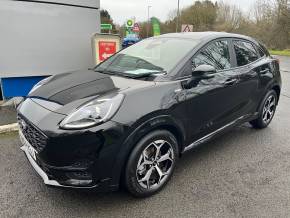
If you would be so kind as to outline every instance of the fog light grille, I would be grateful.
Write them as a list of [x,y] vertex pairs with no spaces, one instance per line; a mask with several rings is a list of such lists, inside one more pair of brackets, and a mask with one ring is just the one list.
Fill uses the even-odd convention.
[[66,175],[68,178],[69,179],[64,182],[69,185],[80,186],[86,186],[91,184],[92,182],[92,177],[91,173],[83,171],[78,171],[80,172],[74,172],[66,173]]

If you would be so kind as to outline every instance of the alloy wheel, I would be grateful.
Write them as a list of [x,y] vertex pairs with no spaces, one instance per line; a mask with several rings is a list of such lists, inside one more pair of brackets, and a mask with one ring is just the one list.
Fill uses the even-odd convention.
[[147,146],[143,151],[138,161],[136,172],[137,181],[141,187],[149,190],[153,189],[157,189],[164,184],[173,169],[173,165],[175,160],[174,153],[172,146],[170,143],[164,140],[156,140]]
[[270,123],[270,122],[272,119],[274,115],[276,106],[276,99],[274,95],[270,95],[267,99],[264,105],[262,116],[263,122],[266,124]]

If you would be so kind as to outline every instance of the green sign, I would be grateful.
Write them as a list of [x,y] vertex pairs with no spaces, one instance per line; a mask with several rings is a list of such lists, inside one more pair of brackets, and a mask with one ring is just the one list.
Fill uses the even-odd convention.
[[101,30],[112,30],[113,26],[112,28],[112,24],[101,24]]
[[134,21],[130,19],[128,21],[127,19],[126,26],[128,28],[132,28],[134,24]]
[[126,30],[126,37],[131,34],[131,30],[130,32],[127,28]]
[[161,34],[160,27],[160,23],[158,19],[154,17],[150,19],[152,20],[151,21],[153,30],[153,36],[159,36]]

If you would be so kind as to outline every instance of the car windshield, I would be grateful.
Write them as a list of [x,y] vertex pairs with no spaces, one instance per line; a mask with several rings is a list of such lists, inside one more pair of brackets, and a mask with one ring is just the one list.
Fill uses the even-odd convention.
[[97,66],[94,71],[105,72],[115,74],[122,74],[128,76],[136,77],[144,75],[161,74],[170,72],[174,68],[199,42],[198,40],[175,38],[151,38],[142,41],[123,50],[118,53]]

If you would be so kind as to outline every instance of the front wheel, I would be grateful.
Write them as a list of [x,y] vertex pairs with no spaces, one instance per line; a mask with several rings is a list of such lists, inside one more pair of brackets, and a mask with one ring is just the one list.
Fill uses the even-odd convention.
[[142,138],[133,150],[130,156],[126,167],[125,176],[125,184],[129,192],[133,195],[137,197],[147,197],[152,195],[160,191],[166,184],[170,179],[174,170],[178,156],[178,146],[176,138],[169,132],[165,130],[158,130],[153,132]]
[[259,109],[259,114],[257,119],[250,122],[253,127],[258,129],[262,129],[267,127],[271,122],[273,118],[275,113],[278,100],[276,92],[274,90],[270,90],[266,95]]

